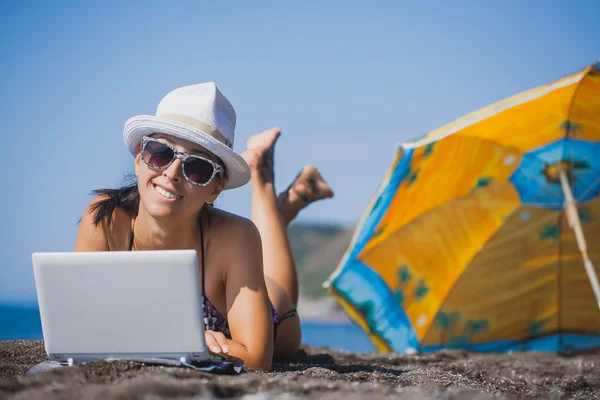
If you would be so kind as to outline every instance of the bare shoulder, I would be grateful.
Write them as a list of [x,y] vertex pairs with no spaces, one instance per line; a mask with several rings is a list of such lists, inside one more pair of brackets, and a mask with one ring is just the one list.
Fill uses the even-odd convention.
[[260,234],[256,226],[251,220],[235,214],[219,209],[214,208],[210,210],[210,229],[212,234],[211,241],[219,247],[222,260],[228,264],[229,267],[243,263],[247,269],[249,264],[256,264],[258,268],[262,268],[262,246]]
[[123,247],[130,230],[131,218],[127,212],[119,207],[115,207],[111,213],[103,216],[103,205],[110,199],[106,194],[94,197],[87,206],[80,221],[80,225],[75,247],[75,251],[93,251],[116,250],[125,250]]
[[242,288],[250,288],[263,294],[267,298],[263,267],[263,258],[261,237],[259,231],[254,222],[246,218],[219,209],[211,209],[211,242],[222,268],[222,278],[226,285],[227,299],[235,299]]
[[212,208],[210,211],[210,218],[211,230],[214,229],[215,236],[221,237],[226,236],[230,242],[233,239],[260,240],[260,234],[254,223],[250,219],[216,208]]

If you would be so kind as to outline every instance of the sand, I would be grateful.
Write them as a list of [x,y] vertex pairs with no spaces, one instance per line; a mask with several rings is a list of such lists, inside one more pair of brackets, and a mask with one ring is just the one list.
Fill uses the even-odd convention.
[[430,354],[405,356],[394,354],[356,354],[320,348],[306,348],[294,363],[275,364],[271,373],[247,371],[235,376],[222,376],[183,368],[151,366],[137,363],[120,361],[101,361],[68,368],[61,368],[28,376],[24,373],[33,365],[46,359],[42,341],[8,341],[0,343],[0,399],[164,399],[168,398],[189,399],[242,398],[246,400],[324,398],[349,400],[366,398],[373,399],[492,399],[541,398],[600,399],[600,354],[565,356],[543,353],[480,354],[463,351],[442,351]]

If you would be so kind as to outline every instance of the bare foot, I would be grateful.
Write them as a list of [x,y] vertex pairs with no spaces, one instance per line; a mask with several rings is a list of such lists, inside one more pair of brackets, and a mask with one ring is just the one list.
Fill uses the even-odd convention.
[[260,179],[262,183],[274,183],[274,149],[275,143],[280,134],[280,128],[274,127],[252,136],[247,140],[247,150],[242,155],[250,167],[252,179]]
[[322,177],[315,166],[307,165],[302,170],[287,189],[278,196],[279,207],[286,223],[288,224],[295,218],[299,211],[314,201],[333,197],[334,194],[332,190]]

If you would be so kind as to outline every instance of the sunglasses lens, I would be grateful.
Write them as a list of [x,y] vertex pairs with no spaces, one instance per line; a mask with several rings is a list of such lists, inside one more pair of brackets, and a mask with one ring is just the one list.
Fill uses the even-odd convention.
[[184,162],[183,166],[185,174],[190,180],[196,183],[202,184],[206,184],[211,178],[214,170],[213,165],[206,161],[200,159],[194,158],[189,158]]
[[174,154],[172,150],[169,147],[162,143],[157,141],[148,141],[145,145],[143,151],[143,157],[145,162],[151,166],[158,168],[163,168],[169,164],[173,160]]

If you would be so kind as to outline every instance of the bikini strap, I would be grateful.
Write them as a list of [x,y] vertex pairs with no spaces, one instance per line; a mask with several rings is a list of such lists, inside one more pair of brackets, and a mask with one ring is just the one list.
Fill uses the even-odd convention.
[[297,310],[294,308],[289,311],[285,313],[278,318],[278,322],[280,323],[286,319],[299,315],[297,314]]
[[201,261],[202,283],[202,295],[205,296],[205,268],[204,264],[205,260],[204,254],[205,256],[204,241],[203,229],[202,218],[202,214],[201,212],[199,219],[200,227],[201,249]]

